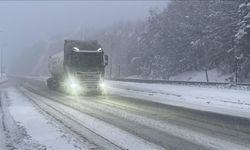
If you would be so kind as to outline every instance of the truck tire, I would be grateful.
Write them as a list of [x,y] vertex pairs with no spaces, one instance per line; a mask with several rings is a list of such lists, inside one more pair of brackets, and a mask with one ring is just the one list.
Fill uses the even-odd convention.
[[57,79],[56,81],[54,78],[48,78],[47,81],[47,87],[52,90],[57,90],[59,86],[58,85]]

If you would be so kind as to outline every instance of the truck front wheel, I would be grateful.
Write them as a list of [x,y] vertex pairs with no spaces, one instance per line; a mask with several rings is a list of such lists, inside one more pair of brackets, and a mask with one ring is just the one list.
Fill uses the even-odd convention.
[[47,87],[52,90],[57,90],[59,86],[58,85],[57,79],[56,81],[54,78],[48,78],[47,81]]

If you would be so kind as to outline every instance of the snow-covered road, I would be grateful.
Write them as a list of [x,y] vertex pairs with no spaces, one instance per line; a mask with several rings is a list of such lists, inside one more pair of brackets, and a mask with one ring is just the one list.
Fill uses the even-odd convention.
[[83,142],[76,138],[73,133],[70,132],[57,121],[55,119],[43,112],[32,104],[29,100],[16,89],[14,88],[1,89],[2,94],[1,99],[2,108],[3,112],[2,116],[1,121],[3,121],[4,129],[2,125],[0,129],[3,131],[0,136],[1,138],[0,145],[2,150],[6,149],[35,150],[53,149],[64,150],[69,150],[89,149],[94,148],[92,144],[87,141]]
[[[250,120],[242,118],[226,115],[222,115],[199,110],[187,109],[170,105],[166,105],[165,101],[180,102],[180,98],[171,100],[171,96],[177,97],[177,87],[173,87],[170,92],[166,85],[156,86],[139,84],[118,83],[110,82],[106,84],[106,95],[102,96],[70,96],[57,92],[48,90],[45,86],[42,80],[31,80],[20,86],[11,81],[9,85],[1,89],[3,94],[1,100],[3,108],[4,124],[7,128],[3,135],[2,146],[7,147],[16,147],[20,149],[40,149],[44,148],[51,149],[144,149],[181,149],[185,150],[192,149],[238,149],[245,150],[250,149]],[[204,97],[211,93],[213,89],[206,91],[206,88],[194,87],[193,88],[177,86],[181,90],[191,90],[188,92],[180,91],[182,101],[187,102],[189,97],[191,100],[195,95],[196,90],[204,91],[202,96]],[[162,95],[162,99],[159,99],[158,95]],[[220,98],[227,98],[223,94]],[[218,89],[227,91],[228,89]]]
[[[61,116],[57,116],[64,120],[60,117],[64,116],[69,118],[74,122],[78,122],[76,123],[80,124],[87,129],[95,133],[95,138],[97,138],[97,136],[104,138],[106,141],[111,142],[112,145],[116,145],[118,148],[125,149],[163,149],[161,147],[149,142],[137,137],[130,133],[120,129],[115,126],[114,126],[103,121],[85,114],[79,111],[75,108],[69,107],[63,103],[59,103],[40,96],[30,92],[30,91],[23,89],[22,90],[26,94],[30,96],[39,106],[43,107],[44,110],[48,111],[51,115],[55,115],[54,112],[56,109],[56,111],[61,113]],[[117,148],[112,146],[110,147],[106,147],[108,146],[106,145],[110,143],[105,143],[104,148],[109,149],[115,149]],[[48,106],[54,109],[54,110],[48,110]],[[83,108],[86,110],[89,108]],[[101,144],[99,143],[97,142],[97,144]]]

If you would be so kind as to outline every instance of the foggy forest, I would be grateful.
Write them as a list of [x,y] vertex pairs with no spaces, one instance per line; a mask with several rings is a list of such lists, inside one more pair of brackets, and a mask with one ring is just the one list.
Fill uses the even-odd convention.
[[[216,0],[214,1],[174,1],[166,2],[167,4],[163,9],[155,8],[151,8],[148,12],[148,16],[143,20],[118,22],[112,25],[97,29],[80,28],[76,33],[69,35],[76,39],[97,39],[110,56],[112,52],[112,72],[109,67],[106,72],[106,76],[115,78],[128,76],[135,75],[138,77],[148,79],[167,79],[178,74],[189,71],[207,71],[215,68],[219,70],[224,74],[230,74],[226,81],[235,81],[235,72],[238,71],[239,82],[248,82],[250,74],[249,43],[249,21],[250,17],[248,1],[232,1]],[[25,73],[42,74],[48,74],[46,61],[50,55],[61,50],[63,41],[68,36],[55,37],[51,39],[49,44],[42,42],[33,45],[30,49],[32,49],[31,54],[24,53],[20,56],[19,60],[25,57],[28,58],[19,65],[28,66],[27,68],[19,72]],[[50,47],[47,53],[46,46]],[[37,63],[28,63],[37,61]]]

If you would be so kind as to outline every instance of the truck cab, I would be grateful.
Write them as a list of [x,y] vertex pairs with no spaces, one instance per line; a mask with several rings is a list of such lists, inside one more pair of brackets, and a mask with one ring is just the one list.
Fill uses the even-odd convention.
[[101,92],[101,88],[100,84],[101,84],[104,77],[105,70],[105,66],[106,66],[108,62],[106,54],[105,56],[103,50],[96,40],[92,41],[85,41],[65,40],[64,51],[64,66],[65,74],[69,75],[65,77],[67,78],[74,78],[80,85],[83,92]]
[[87,93],[91,92],[100,93],[102,92],[102,87],[101,87],[103,80],[105,72],[105,66],[108,65],[108,56],[103,54],[104,52],[100,44],[95,40],[91,41],[69,40],[65,40],[64,46],[63,65],[63,69],[62,73],[56,75],[52,73],[52,78],[56,79],[59,85],[68,92],[75,94],[83,93]]

